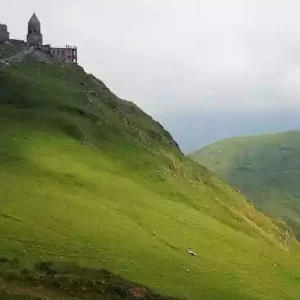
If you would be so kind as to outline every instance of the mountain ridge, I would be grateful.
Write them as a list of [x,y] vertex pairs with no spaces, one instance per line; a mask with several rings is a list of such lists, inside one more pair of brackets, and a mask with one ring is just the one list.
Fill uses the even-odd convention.
[[202,163],[213,171],[221,178],[239,189],[265,213],[275,218],[280,217],[292,227],[296,235],[299,236],[299,229],[298,204],[300,197],[300,192],[298,188],[298,177],[300,170],[298,159],[300,152],[300,147],[298,141],[300,134],[300,130],[292,130],[284,132],[280,132],[276,134],[251,136],[226,139],[207,146],[191,154],[190,157],[197,161]]

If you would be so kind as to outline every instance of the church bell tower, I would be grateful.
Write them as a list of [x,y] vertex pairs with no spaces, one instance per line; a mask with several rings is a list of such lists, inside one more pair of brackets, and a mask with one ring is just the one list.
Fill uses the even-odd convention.
[[27,43],[28,47],[34,46],[35,47],[42,46],[43,44],[43,37],[41,33],[41,24],[37,17],[35,13],[34,13],[30,20],[29,19],[28,26]]

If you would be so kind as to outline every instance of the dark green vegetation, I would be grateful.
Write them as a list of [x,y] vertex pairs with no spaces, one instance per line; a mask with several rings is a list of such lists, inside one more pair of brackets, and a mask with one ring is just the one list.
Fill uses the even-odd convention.
[[[119,99],[108,90],[102,82],[87,74],[80,67],[55,64],[38,63],[34,57],[29,56],[22,63],[4,68],[0,76],[0,256],[17,258],[23,268],[30,268],[40,260],[52,260],[62,262],[75,262],[83,267],[95,269],[103,268],[158,291],[162,294],[194,300],[227,299],[298,299],[300,291],[300,248],[295,238],[288,232],[284,223],[274,222],[259,212],[240,194],[213,176],[203,167],[184,157],[168,132],[159,124],[133,104]],[[191,256],[185,251],[190,245],[198,256]]]
[[[20,47],[16,45],[11,45],[0,44],[0,60],[12,56],[16,54],[20,51]],[[1,65],[0,63],[0,67],[1,69]]]
[[0,258],[0,274],[2,278],[0,280],[0,299],[50,299],[73,299],[126,300],[135,299],[136,294],[143,295],[143,299],[148,300],[175,300],[175,298],[162,296],[158,293],[146,287],[140,286],[136,283],[125,280],[104,269],[91,269],[79,267],[78,265],[67,263],[43,262],[37,263],[32,269],[22,268],[17,261]]
[[193,159],[201,163],[218,174],[220,177],[239,189],[263,212],[275,218],[280,218],[286,222],[294,231],[297,237],[300,238],[300,135],[300,131],[291,131],[278,134],[228,139],[218,142],[197,151],[191,155]]

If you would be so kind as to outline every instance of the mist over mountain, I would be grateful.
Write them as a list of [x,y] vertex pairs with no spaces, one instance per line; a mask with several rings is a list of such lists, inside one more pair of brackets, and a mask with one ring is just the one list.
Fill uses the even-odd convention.
[[280,110],[272,110],[270,107],[270,110],[248,111],[247,110],[233,111],[232,112],[220,109],[215,111],[206,112],[195,112],[172,115],[158,115],[157,117],[172,134],[175,139],[179,144],[181,148],[186,154],[206,145],[224,138],[249,135],[272,133],[300,128],[300,117],[299,119],[300,110],[287,108]]

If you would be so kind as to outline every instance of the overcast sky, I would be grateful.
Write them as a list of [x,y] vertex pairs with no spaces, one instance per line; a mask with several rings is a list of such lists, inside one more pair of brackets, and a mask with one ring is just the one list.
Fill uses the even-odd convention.
[[0,0],[0,22],[7,24],[12,38],[25,39],[28,21],[34,11],[40,19],[45,43],[50,43],[54,46],[72,44],[79,46],[79,63],[89,72],[93,73],[107,84],[110,89],[122,98],[133,101],[146,111],[166,124],[176,136],[176,131],[167,120],[182,114],[188,119],[190,113],[196,118],[204,113],[209,115],[232,112],[248,114],[263,110],[291,111],[300,110],[300,0],[84,0],[48,0]]

